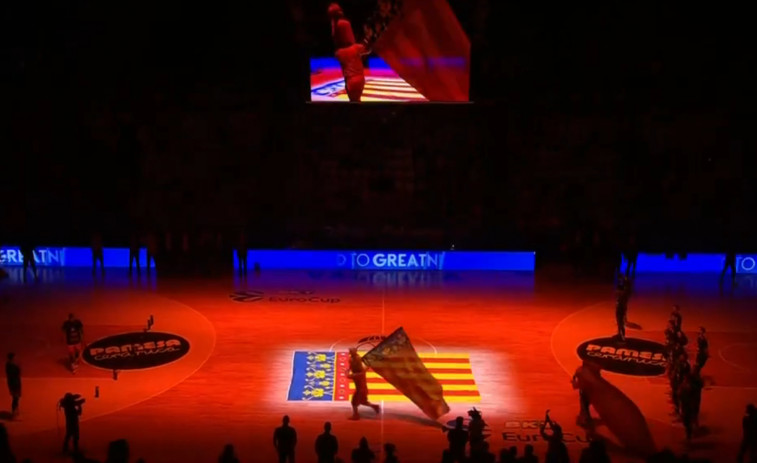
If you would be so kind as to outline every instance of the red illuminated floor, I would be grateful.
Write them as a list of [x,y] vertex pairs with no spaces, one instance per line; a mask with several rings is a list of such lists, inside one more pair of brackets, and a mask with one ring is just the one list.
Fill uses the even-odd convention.
[[[0,345],[3,352],[15,351],[24,373],[21,421],[6,422],[16,455],[39,461],[64,461],[59,449],[62,436],[56,429],[55,401],[67,391],[82,393],[87,399],[82,418],[82,447],[93,457],[102,459],[109,439],[128,438],[134,456],[144,456],[148,462],[214,461],[225,443],[234,443],[242,461],[274,461],[271,436],[282,415],[289,414],[299,435],[298,461],[314,461],[313,442],[326,420],[333,422],[344,460],[362,435],[377,449],[385,442],[395,442],[402,462],[438,461],[447,439],[413,404],[394,400],[390,390],[383,395],[385,413],[378,419],[368,410],[362,422],[347,421],[351,411],[347,401],[287,401],[295,351],[342,351],[366,336],[386,334],[402,325],[424,358],[448,354],[437,366],[440,375],[447,375],[451,413],[440,421],[450,420],[476,405],[492,429],[491,449],[534,442],[534,423],[549,408],[568,434],[569,448],[577,459],[585,433],[575,422],[579,402],[569,380],[580,362],[575,349],[584,340],[615,334],[612,287],[589,282],[509,274],[370,273],[348,274],[264,273],[259,277],[249,276],[246,283],[231,279],[206,281],[176,280],[130,283],[124,274],[113,271],[103,283],[95,285],[87,272],[46,273],[42,283],[23,285],[7,280],[0,283],[0,302],[5,330]],[[639,276],[628,317],[643,328],[628,335],[659,341],[672,304],[680,303],[692,347],[699,325],[708,327],[712,356],[704,371],[708,385],[703,394],[701,421],[704,428],[687,451],[694,456],[725,455],[717,461],[732,461],[740,438],[740,422],[745,404],[757,400],[755,282],[744,279],[735,291],[719,292],[715,276]],[[153,330],[179,334],[191,343],[189,354],[172,364],[146,370],[122,371],[115,381],[111,372],[83,365],[74,377],[64,368],[61,324],[68,312],[75,312],[84,322],[88,341],[123,332],[140,331],[151,314],[155,319]],[[672,422],[664,380],[603,373],[604,377],[630,397],[644,413],[657,446],[684,450],[684,428]],[[228,295],[238,290],[249,290],[248,302],[233,301]],[[536,452],[542,456],[545,446],[537,439]],[[93,397],[97,385],[101,397]]]

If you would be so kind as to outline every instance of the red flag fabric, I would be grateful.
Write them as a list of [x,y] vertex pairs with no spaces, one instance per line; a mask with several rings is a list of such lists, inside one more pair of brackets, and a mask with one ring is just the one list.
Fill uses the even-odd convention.
[[430,101],[445,102],[469,102],[470,70],[470,41],[451,8],[446,0],[402,0],[398,6],[399,12],[388,16],[386,28],[378,36],[373,49],[394,71]]
[[427,416],[435,420],[449,412],[450,408],[444,400],[442,386],[434,376],[427,369],[416,352],[404,330],[401,326],[374,348],[363,356],[363,362],[371,368],[419,407]]

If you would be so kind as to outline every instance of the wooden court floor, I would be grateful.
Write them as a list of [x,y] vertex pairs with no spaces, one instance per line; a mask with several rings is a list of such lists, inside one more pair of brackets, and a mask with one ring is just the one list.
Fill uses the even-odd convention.
[[[290,416],[299,436],[297,457],[300,462],[315,461],[312,445],[324,422],[332,421],[345,460],[363,435],[377,451],[385,441],[395,443],[402,462],[437,462],[447,442],[444,434],[413,405],[382,392],[383,415],[364,410],[362,421],[348,421],[352,409],[345,400],[289,400],[296,352],[343,352],[364,338],[385,335],[402,326],[423,358],[453,358],[429,367],[448,380],[450,413],[438,421],[443,424],[477,406],[490,428],[492,450],[532,443],[541,456],[545,448],[535,427],[547,408],[565,430],[569,448],[576,458],[585,442],[585,431],[575,424],[579,400],[569,381],[580,361],[575,350],[583,341],[615,334],[613,286],[567,276],[551,277],[503,273],[375,273],[282,272],[212,280],[150,279],[129,280],[123,272],[113,271],[95,282],[87,271],[44,271],[40,283],[21,284],[16,270],[0,284],[0,310],[3,322],[2,353],[14,351],[24,374],[20,420],[9,422],[10,397],[0,404],[0,417],[8,429],[15,454],[38,461],[61,461],[62,419],[54,404],[67,391],[86,397],[81,426],[81,445],[90,457],[102,459],[109,440],[128,438],[134,457],[144,456],[148,462],[213,462],[227,442],[235,444],[241,461],[275,461],[271,435],[285,413]],[[757,401],[757,282],[745,278],[735,290],[718,288],[717,275],[639,275],[628,318],[642,329],[629,331],[629,336],[661,342],[672,303],[682,305],[683,325],[693,345],[700,325],[708,329],[712,356],[706,367],[700,430],[691,445],[685,445],[683,427],[672,419],[664,378],[602,374],[636,403],[645,417],[657,446],[722,461],[733,460],[741,436],[740,423],[745,404]],[[150,315],[154,320],[152,331],[177,334],[189,342],[189,352],[173,363],[146,369],[114,371],[83,364],[75,376],[67,370],[61,325],[70,311],[83,321],[87,343],[122,333],[143,331]],[[455,358],[468,358],[464,373],[456,373]],[[635,459],[616,446],[622,462]],[[600,427],[599,432],[613,442],[613,435]]]

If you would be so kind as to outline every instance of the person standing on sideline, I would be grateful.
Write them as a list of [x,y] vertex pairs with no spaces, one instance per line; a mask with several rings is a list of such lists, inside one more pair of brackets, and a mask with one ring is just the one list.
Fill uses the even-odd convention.
[[21,244],[20,249],[23,259],[23,282],[26,282],[28,268],[31,267],[32,271],[35,281],[39,281],[36,264],[35,253],[34,254],[35,248],[34,244],[30,238],[26,236]]
[[74,314],[70,313],[67,320],[63,324],[62,329],[65,333],[68,355],[72,373],[75,373],[79,365],[79,361],[83,347],[83,325],[81,321],[75,318]]
[[279,458],[279,463],[295,463],[295,449],[297,441],[297,437],[295,429],[289,425],[290,421],[289,417],[285,415],[282,420],[282,426],[276,428],[273,438],[273,444],[277,451]]
[[14,420],[18,415],[19,402],[21,395],[21,371],[19,366],[15,362],[15,353],[8,353],[5,369],[8,388],[12,399],[11,416]]
[[725,261],[724,262],[724,266],[721,273],[719,282],[721,287],[723,286],[723,282],[727,271],[729,268],[731,272],[731,279],[732,287],[736,287],[736,253],[730,248],[726,253]]
[[236,251],[238,263],[238,273],[240,278],[247,276],[247,253],[248,255],[246,235],[244,231],[240,231],[237,241],[236,246]]
[[66,393],[64,397],[58,402],[58,408],[64,410],[66,430],[63,445],[63,452],[66,453],[68,452],[69,441],[73,440],[73,451],[78,453],[78,445],[80,436],[79,431],[79,418],[82,413],[82,404],[86,401],[78,394]]
[[753,462],[757,456],[757,407],[752,404],[748,404],[746,408],[746,412],[742,422],[743,435],[737,461],[740,463],[744,462],[744,457],[747,456],[747,463]]
[[132,274],[133,263],[136,263],[137,276],[140,277],[140,261],[139,257],[140,249],[140,241],[139,236],[135,233],[133,233],[130,238],[129,249],[129,278]]
[[332,425],[329,421],[324,424],[324,433],[318,436],[315,443],[315,449],[318,463],[334,463],[338,452],[338,442],[336,437],[331,432]]
[[104,278],[105,274],[104,265],[103,246],[103,242],[102,237],[99,233],[95,232],[92,236],[91,248],[92,252],[92,273],[93,277],[96,275],[97,263],[99,260],[100,266],[101,274]]

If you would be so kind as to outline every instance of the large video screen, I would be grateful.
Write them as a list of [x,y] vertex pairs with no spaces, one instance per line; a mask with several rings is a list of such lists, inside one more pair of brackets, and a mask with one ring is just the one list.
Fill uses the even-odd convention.
[[310,29],[316,43],[310,55],[310,101],[315,102],[388,102],[408,103],[439,102],[456,103],[469,101],[470,73],[470,41],[457,16],[447,0],[344,0],[340,2],[313,2],[308,15],[312,19]]

